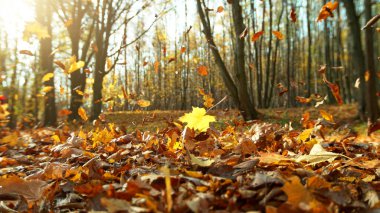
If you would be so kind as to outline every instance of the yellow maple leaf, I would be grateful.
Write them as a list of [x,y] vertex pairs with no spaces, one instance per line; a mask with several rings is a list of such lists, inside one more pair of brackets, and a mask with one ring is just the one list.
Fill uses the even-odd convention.
[[209,124],[216,121],[215,116],[207,115],[206,114],[206,110],[203,108],[193,107],[193,111],[191,113],[187,113],[183,116],[179,118],[180,121],[184,123],[187,123],[186,127],[191,128],[195,130],[200,130],[198,131],[204,132],[209,128]]

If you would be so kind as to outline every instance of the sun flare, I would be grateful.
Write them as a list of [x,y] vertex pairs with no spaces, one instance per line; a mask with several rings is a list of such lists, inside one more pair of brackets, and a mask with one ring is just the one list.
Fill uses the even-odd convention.
[[1,31],[7,33],[9,39],[14,39],[22,37],[22,32],[24,28],[25,23],[29,21],[33,21],[34,17],[33,1],[29,0],[0,0],[0,23]]

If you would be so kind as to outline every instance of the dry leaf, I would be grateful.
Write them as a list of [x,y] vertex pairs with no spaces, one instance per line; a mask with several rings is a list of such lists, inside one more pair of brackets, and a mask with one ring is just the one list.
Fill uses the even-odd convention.
[[276,37],[278,38],[276,39],[283,40],[284,38],[284,36],[281,32],[277,31],[272,31],[272,34]]
[[263,35],[264,31],[260,31],[258,32],[253,35],[251,40],[253,41],[251,42],[255,42],[256,41]]
[[80,107],[79,109],[78,107],[78,115],[85,121],[89,120],[88,119],[87,114],[84,108]]

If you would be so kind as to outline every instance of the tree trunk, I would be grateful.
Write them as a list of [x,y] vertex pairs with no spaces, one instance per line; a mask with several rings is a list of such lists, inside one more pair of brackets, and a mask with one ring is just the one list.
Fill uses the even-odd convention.
[[[48,73],[54,73],[53,62],[53,55],[51,55],[52,49],[52,26],[51,28],[52,14],[51,5],[46,2],[46,0],[37,0],[37,5],[39,5],[37,8],[37,18],[38,22],[47,27],[50,38],[45,38],[40,40],[40,51],[39,58],[40,68],[40,72],[44,75]],[[57,118],[55,100],[55,93],[54,76],[47,81],[44,82],[44,87],[49,86],[53,88],[45,94],[44,101],[44,105],[45,107],[43,123],[46,126],[55,126],[57,123]]]
[[361,42],[361,33],[360,29],[359,20],[355,10],[355,5],[354,1],[350,0],[342,0],[346,9],[346,12],[351,33],[351,42],[353,46],[353,50],[351,52],[354,64],[355,68],[359,73],[360,83],[360,92],[358,96],[358,111],[360,119],[365,120],[366,104],[366,91],[364,73],[365,75],[365,59]]
[[[378,98],[376,95],[376,71],[374,58],[374,41],[373,37],[374,31],[372,27],[370,27],[365,30],[365,36],[366,52],[367,56],[366,59],[367,65],[367,69],[369,73],[369,78],[367,84],[367,94],[366,99],[367,97],[368,115],[368,120],[372,123],[376,121],[379,116]],[[366,22],[370,20],[372,18],[371,5],[371,0],[365,0],[365,16]]]

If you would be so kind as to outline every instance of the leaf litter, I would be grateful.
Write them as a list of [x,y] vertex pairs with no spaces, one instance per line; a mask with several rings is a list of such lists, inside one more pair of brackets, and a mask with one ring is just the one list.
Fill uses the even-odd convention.
[[5,131],[1,132],[0,181],[0,210],[10,212],[52,212],[86,211],[115,212],[229,212],[254,211],[279,212],[361,212],[367,209],[375,210],[380,208],[379,196],[380,190],[379,147],[377,142],[367,143],[360,142],[356,134],[349,134],[329,112],[321,110],[319,119],[313,120],[306,112],[301,119],[302,129],[294,129],[288,124],[267,123],[262,121],[240,122],[226,122],[226,126],[217,128],[214,124],[216,118],[212,116],[203,108],[193,108],[193,111],[175,120],[167,121],[168,126],[156,131],[128,131],[124,128],[111,123],[103,122],[92,128],[81,128],[73,132],[67,127],[24,130],[16,133]]

